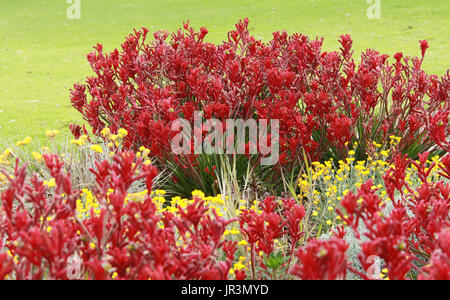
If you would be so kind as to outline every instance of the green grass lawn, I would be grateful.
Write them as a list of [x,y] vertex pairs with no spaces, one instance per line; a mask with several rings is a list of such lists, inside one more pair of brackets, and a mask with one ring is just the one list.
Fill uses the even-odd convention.
[[81,0],[81,20],[68,20],[66,14],[69,5],[66,0],[19,0],[11,1],[1,0],[0,5],[0,144],[10,143],[29,135],[37,141],[42,140],[46,129],[66,130],[69,123],[82,120],[77,112],[70,107],[69,90],[73,83],[81,81],[90,73],[86,55],[96,43],[102,43],[108,51],[120,46],[125,37],[133,28],[145,26],[152,31],[162,29],[173,30],[178,28],[184,20],[190,19],[194,27],[206,26],[209,30],[209,42],[221,42],[239,19],[249,17],[252,32],[256,37],[269,40],[273,31],[286,29],[289,33],[300,32],[313,36],[325,36],[325,49],[337,49],[338,36],[347,32],[353,36],[356,55],[368,47],[389,54],[401,51],[408,55],[419,55],[419,39],[427,39],[431,45],[424,67],[428,72],[441,75],[448,71],[450,59],[450,17],[450,7],[444,0],[381,0],[381,19],[368,19],[366,13],[369,4],[364,0],[285,0],[281,1],[215,0],[190,1],[182,0]]

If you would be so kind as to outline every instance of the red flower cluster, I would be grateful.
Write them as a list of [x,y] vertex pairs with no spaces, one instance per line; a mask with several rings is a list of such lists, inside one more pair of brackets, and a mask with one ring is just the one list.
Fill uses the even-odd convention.
[[[450,229],[449,213],[450,209],[450,184],[443,181],[432,182],[428,180],[432,169],[436,167],[445,172],[448,167],[448,155],[443,166],[438,166],[434,163],[427,166],[428,151],[420,155],[419,162],[413,162],[404,156],[399,155],[395,159],[395,165],[386,174],[384,178],[388,193],[393,203],[393,209],[390,213],[385,212],[383,204],[370,180],[362,185],[357,194],[350,193],[340,202],[346,213],[339,210],[340,215],[353,230],[358,238],[360,235],[360,220],[364,223],[366,229],[363,233],[368,240],[362,243],[362,252],[359,259],[363,267],[367,272],[373,262],[370,258],[375,256],[383,259],[390,279],[405,279],[407,275],[414,271],[423,274],[419,278],[445,278],[450,279],[450,260],[448,260],[449,244],[447,240]],[[405,170],[412,163],[417,169],[417,173],[421,181],[420,187],[415,191],[410,187],[405,179]],[[433,257],[429,266],[428,264],[429,256]],[[358,274],[366,279],[368,275]],[[396,194],[395,190],[401,193]]]
[[450,230],[443,230],[439,235],[437,242],[438,246],[436,250],[432,253],[430,260],[430,264],[422,269],[424,271],[419,277],[419,279],[428,280],[449,280],[450,278]]
[[[251,209],[244,209],[241,213],[239,217],[240,230],[246,240],[250,246],[251,256],[252,276],[255,280],[259,274],[256,274],[255,267],[257,266],[266,267],[261,255],[263,253],[267,256],[274,252],[275,241],[283,236],[290,238],[291,249],[288,257],[292,256],[300,239],[303,235],[301,228],[302,221],[305,216],[305,210],[303,206],[298,204],[292,199],[282,199],[281,205],[275,201],[275,197],[266,197],[261,204],[261,213]],[[278,211],[282,208],[282,212]]]
[[99,215],[91,211],[90,217],[81,220],[77,215],[75,204],[81,192],[73,190],[69,174],[65,173],[62,162],[54,155],[44,155],[45,162],[56,183],[55,190],[50,193],[44,183],[35,176],[28,181],[25,174],[26,166],[16,168],[14,176],[8,176],[10,185],[1,195],[0,218],[0,250],[0,280],[8,276],[18,279],[150,279],[226,279],[233,261],[236,244],[222,239],[226,226],[233,220],[225,220],[209,210],[200,199],[196,199],[184,209],[180,208],[177,215],[167,212],[163,215],[157,214],[156,207],[149,194],[143,201],[125,203],[127,192],[133,183],[144,181],[150,191],[153,180],[157,174],[155,167],[145,165],[132,151],[117,154],[112,163],[105,161],[97,164],[95,172],[97,186],[93,191],[101,208]]
[[[389,213],[385,209],[385,205],[377,194],[377,188],[373,185],[371,180],[362,185],[356,194],[349,192],[340,203],[345,210],[345,214],[341,209],[337,209],[338,213],[360,241],[361,250],[358,259],[365,272],[360,272],[350,264],[346,255],[348,244],[344,241],[345,227],[339,228],[334,237],[328,240],[312,240],[297,252],[298,263],[291,269],[291,273],[302,279],[344,279],[349,271],[364,279],[370,279],[381,278],[379,274],[374,274],[375,270],[387,269],[386,275],[391,279],[403,280],[408,278],[450,280],[450,183],[442,181],[433,182],[429,179],[432,168],[440,168],[444,177],[448,177],[450,154],[443,158],[443,165],[438,166],[434,163],[427,165],[428,152],[420,155],[419,162],[412,161],[404,156],[398,155],[395,159],[395,167],[391,168],[384,178],[388,192],[393,203],[393,209]],[[409,187],[405,177],[405,169],[413,164],[421,181],[421,185],[416,191]],[[374,269],[375,258],[381,259],[382,264]],[[365,238],[364,242],[360,239],[363,234]],[[403,189],[407,189],[408,193],[404,193]],[[401,192],[396,194],[395,190]]]
[[[44,160],[56,184],[52,191],[36,176],[26,178],[26,166],[20,167],[17,162],[13,176],[8,175],[9,187],[1,193],[0,222],[0,279],[7,277],[21,279],[78,279],[227,279],[238,254],[238,242],[226,239],[225,230],[234,220],[227,220],[209,209],[200,198],[195,198],[184,208],[178,207],[176,213],[158,210],[151,196],[151,190],[157,171],[153,166],[147,165],[132,152],[118,152],[112,161],[99,162],[92,171],[97,182],[92,191],[100,206],[98,213],[92,209],[88,216],[80,218],[76,206],[81,193],[72,188],[70,175],[64,171],[64,165],[56,155],[44,155]],[[389,278],[450,279],[450,184],[444,181],[430,182],[431,169],[438,168],[445,178],[450,167],[448,155],[440,165],[427,163],[428,153],[423,153],[417,162],[400,155],[395,158],[398,167],[392,167],[384,179],[393,203],[392,211],[387,211],[370,180],[362,185],[356,194],[349,192],[341,201],[342,210],[337,211],[348,227],[339,227],[334,237],[327,240],[306,240],[304,234],[306,209],[292,199],[277,199],[270,195],[254,208],[242,210],[238,218],[240,233],[248,245],[250,259],[248,272],[239,268],[233,271],[236,279],[244,279],[250,276],[254,279],[269,278],[275,279],[279,270],[304,280],[315,279],[343,279],[350,271],[365,279],[373,279],[373,257],[380,258]],[[360,241],[361,252],[358,258],[363,270],[359,271],[351,265],[347,256],[348,245],[344,238],[346,229],[352,230]],[[416,169],[422,185],[414,190],[408,185],[404,170],[412,164]],[[127,200],[128,190],[137,183],[146,185],[148,192],[142,200]],[[284,240],[290,249],[279,249],[278,240]]]
[[331,240],[325,241],[316,239],[311,241],[308,245],[301,249],[296,253],[299,263],[292,268],[292,273],[303,280],[330,280],[345,279],[346,274],[348,269],[348,265],[346,253],[348,246],[344,240],[336,238],[332,238]]
[[[203,41],[208,31],[203,27],[198,33],[187,24],[174,33],[158,32],[153,34],[154,40],[147,43],[148,29],[133,32],[122,45],[122,50],[105,53],[101,45],[97,45],[94,52],[87,56],[95,75],[87,79],[87,85],[76,84],[71,93],[72,104],[92,126],[94,133],[98,133],[106,126],[114,132],[123,127],[130,133],[124,141],[127,146],[146,146],[154,155],[166,158],[170,155],[170,140],[177,132],[171,132],[171,124],[178,118],[193,120],[193,111],[201,111],[205,118],[230,119],[280,119],[280,158],[283,165],[291,168],[303,155],[303,151],[312,159],[346,157],[351,140],[358,140],[362,155],[373,140],[384,145],[390,135],[402,137],[400,150],[414,155],[436,144],[449,151],[448,131],[448,120],[450,108],[449,93],[450,73],[440,78],[428,75],[420,68],[428,45],[425,41],[421,41],[421,58],[408,58],[397,52],[394,63],[388,60],[388,56],[369,49],[362,56],[358,66],[353,58],[352,41],[349,35],[340,36],[340,51],[326,52],[322,50],[322,39],[311,39],[301,34],[289,35],[285,32],[274,32],[272,41],[262,42],[249,35],[247,19],[238,23],[235,30],[228,32],[228,41],[216,45]],[[188,161],[195,161],[195,156],[189,156]]]

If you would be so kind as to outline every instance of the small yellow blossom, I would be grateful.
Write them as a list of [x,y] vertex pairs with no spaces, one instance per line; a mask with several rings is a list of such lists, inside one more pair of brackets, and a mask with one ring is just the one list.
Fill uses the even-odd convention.
[[56,137],[59,134],[59,130],[47,130],[46,133],[46,137],[52,139]]
[[52,187],[56,186],[56,182],[54,178],[49,179],[51,180],[46,181],[45,180],[43,184],[47,186],[48,188],[52,188]]
[[91,151],[92,150],[98,153],[103,153],[103,148],[99,145],[92,145],[91,147]]
[[107,127],[106,127],[101,131],[101,135],[105,137],[109,137],[111,133],[110,129]]
[[248,245],[247,241],[243,240],[242,240],[237,244],[240,246],[244,246]]
[[118,134],[120,138],[126,137],[128,135],[128,131],[125,129],[121,128],[118,130]]
[[28,136],[29,137],[27,137],[23,140],[19,141],[15,144],[18,144],[16,145],[20,147],[21,146],[30,144],[32,140],[32,138]]
[[35,152],[32,152],[32,156],[34,160],[38,162],[42,162],[43,159],[41,154],[37,152],[33,151]]

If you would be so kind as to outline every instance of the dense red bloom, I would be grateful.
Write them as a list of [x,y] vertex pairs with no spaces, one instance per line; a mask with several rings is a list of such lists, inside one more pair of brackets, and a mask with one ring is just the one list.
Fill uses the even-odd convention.
[[448,179],[450,179],[450,154],[448,154],[442,158],[441,161],[441,168],[442,172],[440,172],[440,175]]
[[430,260],[430,264],[423,268],[423,273],[419,277],[419,279],[426,280],[450,280],[450,229],[443,229],[439,235],[437,242],[438,247],[432,254]]
[[[155,169],[146,165],[132,152],[119,152],[111,161],[104,161],[97,164],[97,168],[92,170],[96,178],[96,184],[92,190],[100,207],[100,213],[90,212],[90,216],[79,220],[75,204],[81,193],[72,188],[70,177],[64,170],[63,164],[56,155],[44,155],[45,163],[56,183],[53,193],[35,176],[28,182],[25,171],[26,167],[16,167],[14,175],[9,177],[9,187],[1,194],[0,219],[2,251],[9,250],[15,261],[5,252],[0,252],[0,279],[11,274],[18,279],[40,279],[44,278],[59,279],[110,279],[115,276],[119,279],[227,279],[234,259],[236,244],[223,238],[226,227],[235,220],[225,220],[214,212],[210,213],[203,201],[196,199],[184,209],[179,208],[178,215],[167,212],[159,214],[149,192],[142,201],[125,201],[129,188],[137,182],[143,180],[150,189],[156,173]],[[243,274],[238,274],[239,278],[243,278]],[[226,258],[220,259],[223,254]]]
[[6,276],[10,274],[13,270],[14,268],[14,264],[11,258],[5,253],[0,253],[0,280],[4,280]]
[[[358,63],[353,57],[352,40],[349,35],[341,35],[339,51],[323,52],[323,39],[311,39],[304,35],[275,32],[270,42],[256,40],[248,31],[249,20],[245,18],[228,34],[228,40],[218,45],[204,42],[208,31],[203,27],[197,32],[186,23],[175,33],[156,32],[148,42],[148,29],[135,30],[127,37],[121,49],[106,54],[99,43],[87,57],[95,76],[88,77],[85,84],[75,84],[71,92],[71,102],[98,136],[105,127],[115,134],[123,127],[128,133],[123,139],[122,147],[111,160],[97,161],[91,171],[95,179],[92,191],[100,207],[81,219],[77,212],[77,202],[82,194],[74,186],[62,160],[56,155],[44,154],[45,165],[56,185],[50,189],[37,175],[27,176],[26,168],[17,162],[13,174],[7,176],[8,184],[0,196],[0,279],[13,276],[18,279],[189,279],[220,280],[229,278],[230,270],[241,250],[250,252],[249,270],[234,270],[235,279],[274,277],[278,268],[302,279],[345,279],[348,270],[367,280],[373,257],[379,257],[390,279],[404,279],[418,274],[419,279],[450,279],[450,185],[446,180],[430,181],[434,169],[444,178],[450,179],[450,153],[443,156],[441,164],[427,162],[429,156],[450,151],[448,118],[450,114],[449,90],[450,72],[439,77],[425,73],[421,68],[429,44],[420,40],[421,58],[410,58],[396,52],[391,62],[387,56],[370,49],[362,53]],[[225,237],[226,227],[237,220],[223,218],[197,197],[175,211],[158,211],[151,192],[158,170],[155,166],[145,164],[134,151],[142,146],[148,148],[159,164],[167,164],[197,175],[198,155],[172,155],[171,142],[177,132],[170,130],[178,118],[185,118],[192,126],[195,111],[200,111],[203,118],[213,118],[223,125],[226,119],[261,120],[279,120],[280,163],[272,169],[273,185],[307,159],[346,158],[350,149],[363,156],[372,153],[374,140],[386,148],[392,135],[399,136],[401,141],[393,150],[388,162],[393,164],[383,178],[393,208],[388,212],[371,179],[344,196],[337,211],[348,227],[338,227],[330,240],[309,239],[310,234],[304,207],[295,200],[267,196],[253,209],[243,209],[237,219],[243,244],[250,248],[240,249],[237,242]],[[358,258],[364,271],[355,270],[348,262],[344,237],[348,230],[353,231],[362,249]],[[138,184],[146,187],[148,192],[140,201],[129,201],[128,191]],[[405,176],[409,166],[415,167],[420,185],[413,189]],[[76,139],[88,134],[85,126],[71,124],[69,128]],[[199,169],[215,182],[218,166],[213,164]],[[253,144],[245,143],[245,155],[257,163],[263,156],[249,153]],[[284,239],[291,249],[278,249],[277,239]]]
[[293,268],[291,272],[303,280],[328,280],[345,279],[347,271],[348,265],[346,254],[349,245],[342,239],[333,238],[327,241],[316,239],[312,240],[303,248],[299,249],[296,255],[298,259],[298,263]]
[[[340,51],[323,52],[322,47],[323,39],[311,39],[301,34],[289,35],[285,32],[274,32],[272,40],[266,43],[251,36],[248,30],[249,20],[245,19],[236,24],[236,29],[228,32],[228,40],[218,45],[205,42],[206,29],[202,28],[197,32],[187,23],[175,33],[157,32],[153,34],[154,41],[147,40],[148,29],[136,30],[126,38],[121,50],[105,53],[101,45],[94,46],[95,51],[88,55],[88,60],[95,75],[87,79],[86,84],[75,84],[71,93],[72,104],[83,115],[97,135],[105,126],[115,132],[122,127],[130,132],[123,143],[129,147],[146,146],[163,163],[167,161],[192,168],[196,165],[196,155],[171,156],[170,142],[176,133],[169,130],[176,118],[184,118],[193,123],[193,111],[201,111],[205,118],[230,119],[278,119],[280,123],[280,162],[283,168],[293,169],[305,155],[312,159],[334,158],[341,159],[346,157],[353,141],[357,140],[363,149],[373,141],[384,142],[392,135],[403,137],[398,147],[401,152],[417,153],[415,146],[427,151],[435,144],[447,150],[449,99],[449,72],[441,77],[427,75],[420,67],[420,60],[407,58],[398,52],[394,57],[395,62],[391,63],[387,56],[370,49],[363,53],[359,64],[353,59],[352,40],[348,34],[339,38]],[[427,41],[421,41],[422,60],[428,45]]]
[[286,217],[286,223],[289,233],[292,238],[292,242],[294,245],[300,239],[303,234],[301,230],[301,223],[306,214],[304,207],[297,205],[293,199],[283,199],[284,214]]
[[393,163],[395,167],[389,168],[385,174],[384,173],[383,178],[386,188],[387,192],[391,200],[395,202],[395,192],[396,190],[403,193],[403,189],[402,189],[405,184],[405,173],[411,162],[412,161],[406,157],[408,156],[397,154],[393,159]]
[[422,57],[424,57],[427,49],[429,48],[429,45],[427,41],[425,40],[421,40],[420,43],[421,53]]
[[262,251],[267,256],[274,252],[275,240],[284,236],[290,238],[291,247],[289,256],[293,255],[300,239],[305,234],[301,230],[301,225],[306,213],[304,207],[300,205],[293,199],[281,199],[282,212],[278,212],[280,205],[273,196],[265,198],[260,204],[261,212],[259,213],[254,210],[250,210],[244,209],[239,216],[240,229],[245,239],[250,246],[252,270],[252,277],[256,280],[255,266],[261,266],[265,268],[264,262],[261,260],[261,256],[255,256]]
[[[339,208],[338,213],[353,230],[359,239],[363,233],[367,240],[361,243],[362,251],[359,258],[362,266],[368,272],[373,262],[371,257],[377,257],[382,259],[390,279],[404,279],[413,270],[417,270],[431,262],[433,266],[428,266],[423,269],[426,273],[422,277],[436,278],[444,276],[448,270],[448,259],[445,251],[448,251],[447,234],[446,228],[450,227],[449,213],[450,209],[450,184],[443,181],[432,182],[429,179],[432,169],[436,167],[436,163],[428,163],[429,152],[420,153],[418,162],[412,161],[405,156],[399,155],[394,158],[395,166],[388,171],[384,177],[385,184],[394,207],[389,213],[384,210],[384,206],[372,185],[371,180],[362,185],[357,194],[349,192],[340,203],[347,213],[343,214]],[[421,185],[414,191],[405,180],[405,170],[411,163],[415,166]],[[362,220],[366,229],[362,233],[359,225]],[[368,278],[367,274],[357,274],[364,278]],[[438,261],[443,268],[437,267]],[[407,189],[407,194],[403,193],[403,189]],[[441,168],[445,169],[445,163]],[[431,255],[432,259],[428,261]]]
[[[72,279],[76,278],[109,279],[227,279],[238,249],[236,241],[227,240],[224,236],[225,230],[234,220],[227,220],[208,208],[201,199],[195,198],[184,208],[179,207],[177,215],[167,211],[159,213],[149,191],[142,201],[126,201],[127,190],[138,181],[145,182],[150,189],[157,171],[130,152],[120,152],[110,161],[103,161],[93,170],[96,180],[93,192],[100,206],[99,212],[91,211],[90,216],[80,220],[74,204],[81,194],[72,188],[70,175],[65,172],[63,162],[55,155],[44,155],[45,163],[56,183],[53,193],[36,175],[27,180],[26,167],[16,166],[13,176],[8,176],[9,185],[1,194],[0,224],[1,228],[0,279],[9,276],[19,279]],[[272,255],[280,259],[278,268],[291,269],[289,273],[302,279],[343,279],[349,270],[364,279],[369,278],[374,257],[379,257],[390,279],[405,279],[415,270],[421,279],[448,279],[450,244],[449,234],[450,186],[446,181],[430,182],[431,169],[438,168],[447,173],[447,159],[442,165],[428,162],[428,153],[421,153],[418,162],[413,161],[422,185],[413,190],[405,179],[405,169],[411,161],[406,156],[396,156],[395,163],[399,166],[384,179],[393,185],[393,210],[387,212],[371,181],[362,184],[356,193],[349,192],[340,203],[345,212],[337,211],[349,227],[339,227],[330,240],[302,240],[306,210],[293,199],[278,199],[272,196],[267,197],[254,209],[243,210],[238,218],[241,234],[250,247],[251,271],[235,270],[235,279],[244,279],[251,275],[253,279],[264,278],[272,266],[266,258]],[[361,250],[359,261],[364,270],[360,272],[348,263],[346,253],[348,246],[344,239],[346,230],[352,230],[357,238],[366,237],[360,242]],[[278,252],[276,239],[286,239],[291,247],[290,252]],[[406,187],[412,192],[397,193]],[[400,176],[397,181],[391,176]]]

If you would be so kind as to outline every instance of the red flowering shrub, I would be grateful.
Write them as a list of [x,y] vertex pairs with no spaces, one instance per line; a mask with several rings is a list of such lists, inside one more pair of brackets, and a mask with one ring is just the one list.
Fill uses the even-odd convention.
[[[9,186],[1,195],[0,218],[0,250],[0,279],[9,276],[18,279],[111,279],[227,279],[237,245],[221,238],[226,227],[231,221],[223,219],[214,213],[210,214],[203,201],[195,199],[185,209],[179,208],[177,214],[166,212],[162,215],[158,214],[150,193],[153,181],[157,173],[154,167],[143,164],[141,159],[137,159],[133,152],[124,152],[117,155],[112,163],[105,161],[97,164],[95,172],[97,185],[93,191],[100,206],[100,213],[95,213],[93,208],[87,218],[80,219],[76,211],[76,202],[81,193],[72,189],[70,175],[63,171],[63,164],[56,155],[44,155],[45,162],[56,183],[55,190],[50,193],[47,187],[35,176],[28,181],[25,175],[26,166],[16,168],[13,176],[8,176]],[[126,201],[127,192],[133,183],[144,180],[149,192],[143,201]]]
[[394,54],[394,61],[389,61],[387,56],[371,50],[362,53],[360,64],[353,59],[352,41],[349,35],[340,36],[340,51],[326,52],[322,50],[322,39],[311,39],[299,33],[288,36],[286,32],[274,32],[272,41],[262,42],[249,35],[247,19],[238,23],[235,30],[228,32],[228,40],[219,45],[207,43],[203,40],[208,32],[204,27],[197,33],[188,25],[170,35],[166,32],[153,33],[154,41],[148,42],[148,30],[144,28],[128,36],[121,49],[106,54],[100,44],[87,57],[95,75],[88,78],[85,85],[75,84],[70,96],[73,106],[80,111],[97,134],[107,126],[114,132],[123,127],[129,132],[125,142],[128,147],[147,146],[155,156],[194,165],[196,156],[172,157],[170,143],[176,132],[170,131],[174,120],[181,117],[193,121],[193,111],[201,111],[204,118],[230,119],[280,119],[280,159],[283,167],[292,168],[303,155],[303,151],[312,159],[332,158],[339,159],[346,157],[352,141],[358,141],[357,158],[364,156],[370,149],[372,140],[385,145],[392,134],[403,138],[398,149],[412,157],[436,144],[448,151],[449,84],[450,76],[449,72],[441,78],[427,74],[420,68],[429,44],[421,40],[421,58],[404,57],[402,53]]
[[[392,279],[450,279],[450,183],[450,150],[448,118],[450,113],[449,92],[450,72],[441,77],[427,75],[421,68],[428,45],[426,41],[420,41],[421,57],[409,58],[398,52],[390,62],[388,56],[369,49],[362,56],[358,66],[353,58],[352,41],[348,35],[340,36],[340,51],[323,52],[321,39],[312,40],[301,34],[274,33],[272,40],[266,43],[257,40],[248,33],[248,19],[238,23],[226,42],[216,45],[205,42],[206,28],[196,32],[187,24],[169,37],[167,32],[153,33],[154,40],[147,43],[148,29],[136,31],[125,39],[121,49],[105,54],[100,44],[87,57],[95,74],[84,85],[76,84],[71,92],[72,105],[80,112],[96,134],[108,139],[108,148],[114,155],[112,160],[98,161],[90,171],[96,179],[91,191],[97,202],[87,213],[79,214],[78,209],[83,194],[72,186],[71,176],[58,156],[47,152],[40,156],[54,181],[52,188],[37,176],[27,177],[26,168],[17,161],[13,174],[4,173],[1,180],[7,183],[0,195],[0,278],[33,279],[235,279],[297,278],[302,279],[344,279],[351,272],[364,279],[373,279],[373,257],[379,258],[387,276]],[[308,185],[317,184],[299,168],[306,160],[343,159],[353,150],[348,163],[389,147],[394,147],[380,156],[389,157],[383,180],[393,208],[388,210],[371,179],[355,192],[344,193],[336,211],[347,226],[339,227],[329,240],[309,237],[322,234],[322,224],[309,226],[319,214],[294,200],[267,196],[259,203],[257,181],[255,197],[240,207],[241,200],[224,197],[204,197],[204,192],[215,193],[225,165],[223,157],[192,154],[175,155],[171,150],[171,141],[179,132],[171,131],[176,119],[183,118],[193,124],[195,111],[200,111],[205,119],[214,118],[225,124],[225,119],[262,120],[279,120],[280,163],[259,172],[263,182],[276,188],[287,173]],[[196,184],[201,189],[191,201],[160,204],[151,191],[158,172],[147,157],[149,153],[174,174],[165,180],[190,193]],[[249,154],[252,144],[248,141],[243,154],[233,163],[233,181],[237,172],[248,175],[256,169],[264,154]],[[362,271],[347,257],[350,246],[346,239],[351,230],[361,250],[357,259]],[[85,126],[70,125],[79,147],[92,140]],[[301,195],[302,201],[323,202],[321,187],[314,189],[313,199]],[[414,188],[406,174],[411,165],[417,174],[420,185]],[[225,218],[220,206],[212,209],[214,201],[224,204],[224,210],[237,218]],[[137,200],[129,196],[129,191],[137,187],[143,196]],[[445,154],[441,160],[427,161],[431,153]],[[96,154],[103,153],[101,145],[90,145]],[[432,170],[437,170],[442,179],[433,181]],[[350,178],[335,176],[334,184]],[[337,186],[335,193],[323,192],[327,197],[337,197]],[[366,166],[359,164],[359,171],[366,172]],[[240,229],[228,226],[237,221]],[[392,136],[400,143],[388,143]],[[8,149],[3,161],[12,153]],[[298,193],[290,186],[292,196]]]
[[[305,212],[303,207],[288,199],[278,203],[274,197],[266,197],[258,209],[243,210],[239,216],[240,230],[248,244],[251,258],[251,270],[247,274],[254,279],[264,278],[274,270],[282,269],[303,280],[324,280],[345,279],[349,271],[364,279],[380,278],[380,274],[375,274],[374,258],[382,259],[378,269],[384,268],[389,279],[400,279],[413,278],[428,279],[447,278],[449,270],[448,254],[450,250],[447,239],[450,228],[450,184],[443,181],[430,182],[429,175],[434,167],[445,169],[445,166],[432,165],[425,169],[428,155],[420,155],[420,161],[415,163],[422,185],[416,190],[410,189],[409,194],[390,194],[400,196],[392,198],[393,206],[392,211],[386,211],[386,206],[377,193],[377,189],[370,180],[361,186],[357,194],[350,192],[340,202],[345,211],[337,210],[348,227],[338,227],[333,237],[327,240],[323,239],[300,240],[304,233],[301,230]],[[344,239],[347,229],[352,230],[359,241],[361,251],[358,257],[363,273],[354,267],[347,256],[348,244]],[[401,191],[407,183],[400,166],[409,166],[410,160],[403,156],[398,156],[395,161],[400,165],[386,174],[385,180],[393,180],[392,176],[401,176],[402,183],[397,188]],[[277,240],[288,239],[291,247],[290,251],[277,252]],[[268,277],[275,279],[275,274]],[[295,254],[296,261],[291,260]]]
[[[225,218],[205,204],[204,200],[196,196],[184,206],[179,205],[170,210],[159,209],[151,191],[157,172],[156,168],[145,163],[132,152],[118,152],[111,161],[98,162],[93,172],[96,182],[92,192],[99,206],[80,216],[77,205],[81,192],[73,189],[70,177],[57,155],[44,155],[45,164],[55,181],[55,187],[49,187],[35,175],[28,179],[24,167],[17,163],[13,175],[6,174],[9,184],[0,195],[0,278],[33,279],[224,279],[233,278],[272,279],[297,277],[304,280],[315,279],[344,279],[350,271],[364,279],[373,278],[373,257],[381,258],[383,267],[390,279],[418,278],[423,279],[449,279],[450,184],[444,181],[430,182],[431,169],[438,167],[444,176],[448,170],[448,158],[438,165],[427,163],[428,153],[421,154],[417,162],[400,155],[394,159],[398,167],[393,167],[384,177],[393,205],[392,211],[387,211],[371,181],[364,183],[356,194],[349,192],[339,203],[345,211],[337,210],[348,227],[339,227],[331,239],[307,239],[304,231],[307,225],[305,208],[292,199],[277,199],[271,195],[250,209],[241,209],[238,217],[240,241],[238,246],[238,241],[227,238],[227,226],[237,220]],[[358,258],[363,271],[356,269],[347,256],[349,245],[345,240],[346,230],[352,230],[359,241],[361,251]],[[421,185],[415,189],[409,186],[403,171],[410,163],[415,166]],[[128,191],[136,184],[147,187],[141,199],[130,198]],[[248,255],[249,261],[242,265]]]

